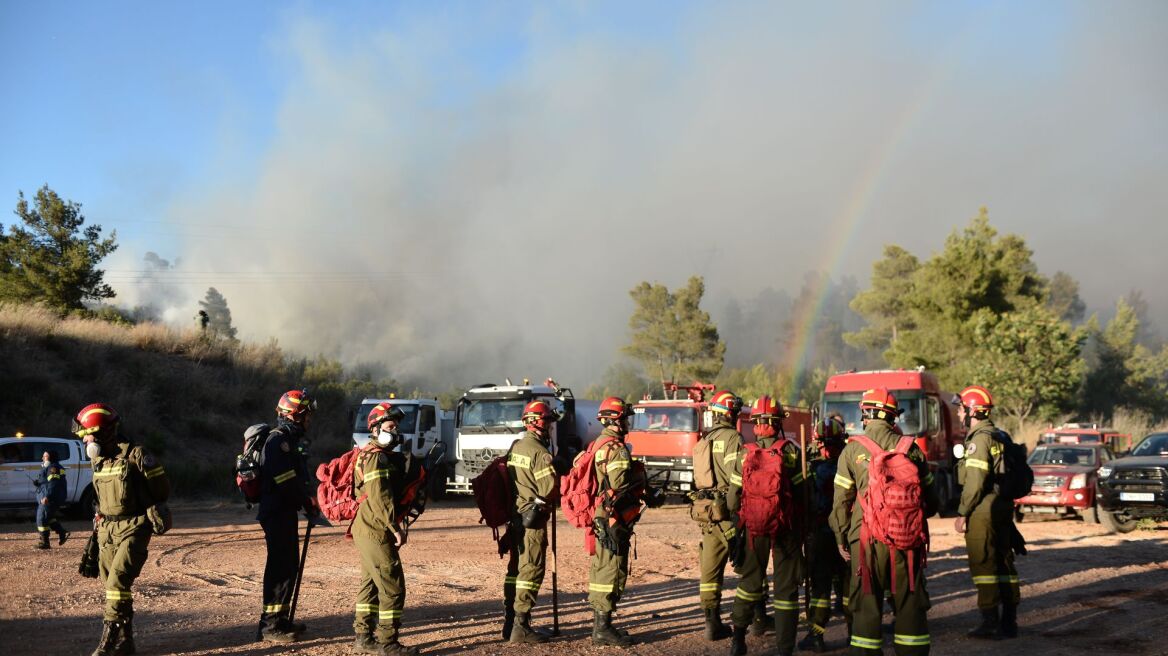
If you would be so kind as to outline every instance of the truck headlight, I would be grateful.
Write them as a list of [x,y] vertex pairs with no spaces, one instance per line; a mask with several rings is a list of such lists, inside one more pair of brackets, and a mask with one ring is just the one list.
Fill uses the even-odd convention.
[[1114,469],[1110,466],[1102,466],[1097,470],[1099,478],[1108,478],[1112,473]]
[[1070,482],[1069,489],[1072,490],[1081,489],[1086,487],[1086,473],[1081,473],[1073,476]]

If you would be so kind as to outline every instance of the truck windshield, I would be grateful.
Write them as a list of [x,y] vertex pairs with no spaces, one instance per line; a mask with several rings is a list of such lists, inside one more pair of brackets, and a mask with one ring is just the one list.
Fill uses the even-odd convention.
[[1050,448],[1040,448],[1035,450],[1028,459],[1029,464],[1034,465],[1095,465],[1095,450],[1087,448],[1061,447],[1052,447]]
[[522,413],[528,399],[501,399],[470,400],[462,410],[460,427],[477,427],[488,429],[495,427],[511,429],[522,429]]
[[1168,455],[1168,433],[1163,434],[1153,434],[1146,437],[1131,453],[1132,456],[1161,456]]
[[[829,417],[837,413],[842,419],[849,435],[856,435],[864,433],[860,415],[859,404],[862,393],[840,393],[824,394],[824,416]],[[914,435],[923,432],[923,396],[900,393],[894,390],[893,394],[897,397],[898,407],[902,412],[896,424],[904,435]]]
[[[411,403],[404,403],[395,405],[402,410],[405,415],[399,424],[399,429],[401,433],[408,434],[416,433],[416,424],[418,412],[418,406]],[[369,413],[378,403],[363,403],[356,413],[354,426],[353,427],[354,432],[364,433],[368,432],[367,421]]]
[[691,432],[695,431],[697,423],[696,409],[689,407],[663,407],[645,406],[643,407],[635,407],[630,430],[635,431],[668,431]]

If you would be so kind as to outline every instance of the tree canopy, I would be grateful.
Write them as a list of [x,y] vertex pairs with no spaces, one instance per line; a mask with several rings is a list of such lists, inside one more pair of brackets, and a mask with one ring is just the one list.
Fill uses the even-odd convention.
[[689,279],[686,285],[672,293],[664,285],[642,282],[630,291],[635,307],[630,319],[631,343],[622,348],[623,352],[640,362],[648,376],[663,381],[711,380],[722,370],[725,347],[709,314],[699,307],[704,291],[704,280],[695,275]]
[[41,302],[60,309],[84,309],[84,301],[113,298],[116,292],[104,282],[104,272],[97,265],[117,248],[115,232],[105,239],[101,239],[101,225],[86,225],[80,204],[64,200],[45,184],[36,194],[31,205],[20,191],[15,211],[20,220],[5,234],[0,225],[0,299],[21,302]]
[[224,296],[216,288],[212,287],[207,290],[204,300],[198,302],[209,318],[207,329],[212,334],[218,337],[229,339],[235,339],[237,331],[232,324],[231,313]]

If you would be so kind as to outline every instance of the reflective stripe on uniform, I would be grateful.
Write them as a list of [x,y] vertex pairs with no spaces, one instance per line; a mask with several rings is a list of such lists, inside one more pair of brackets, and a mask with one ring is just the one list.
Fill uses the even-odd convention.
[[390,478],[390,473],[388,469],[375,469],[364,474],[363,478],[363,482],[370,482],[376,479],[383,478]]
[[268,604],[263,607],[263,613],[277,613],[283,611],[288,607],[284,604]]
[[49,480],[49,481],[62,479],[62,475],[60,474],[51,474],[47,476],[47,480]]
[[[296,476],[296,472],[293,470],[287,470],[287,471],[277,475],[273,479],[275,483],[280,484],[289,480]],[[366,478],[367,480],[370,474],[366,474]]]
[[719,589],[719,584],[715,582],[713,583],[700,583],[699,588],[700,592],[717,592]]
[[966,466],[971,467],[982,470],[987,472],[990,471],[990,465],[988,461],[983,460],[975,458],[968,458],[966,461]]
[[764,592],[751,593],[740,588],[736,588],[735,597],[743,600],[752,602],[761,600],[764,596]]
[[541,584],[541,582],[528,581],[524,580],[518,580],[518,578],[515,582],[516,589],[525,590],[530,590],[539,591]]
[[355,606],[356,613],[361,614],[370,614],[377,613],[380,607],[376,604],[361,603],[357,603]]
[[116,590],[106,589],[105,594],[107,600],[132,600],[132,595],[131,591],[125,590]]
[[513,576],[506,576],[504,582],[504,587],[514,587],[515,583],[516,583],[517,577]]
[[814,608],[831,608],[830,599],[826,598],[812,598],[810,602],[810,606]]
[[883,645],[882,639],[865,638],[854,634],[851,638],[851,646],[866,649],[881,650]]
[[737,531],[736,527],[732,526],[729,528],[722,532],[726,538],[733,538]]
[[534,476],[535,480],[540,480],[548,477],[554,475],[554,469],[551,467],[547,467],[536,472],[535,472]]
[[164,470],[162,466],[157,466],[144,472],[146,479],[154,478],[158,476],[164,475]]
[[855,486],[854,481],[848,477],[842,474],[837,473],[834,480],[834,485],[846,489],[850,489]]
[[916,635],[894,634],[894,643],[899,645],[910,646],[924,646],[930,644],[930,634]]
[[530,457],[520,454],[512,453],[508,459],[507,465],[522,469],[531,469],[531,461]]
[[723,460],[723,464],[733,464],[737,459],[737,452],[729,452],[724,455]]
[[933,484],[935,479],[934,480],[934,476],[931,472],[925,476],[923,483],[924,486],[928,486]]
[[103,469],[99,471],[94,470],[93,475],[96,477],[107,477],[120,476],[126,472],[126,466],[124,462],[123,463],[119,463]]
[[772,607],[777,611],[799,611],[799,605],[797,601],[774,599],[772,605]]
[[805,478],[802,472],[796,472],[791,478],[792,484],[797,485],[803,482]]
[[390,609],[386,610],[379,610],[378,614],[380,620],[389,619],[397,619],[401,618],[402,614],[402,610],[396,609]]
[[614,584],[605,584],[591,583],[590,581],[588,588],[590,592],[595,592],[610,593],[614,591]]
[[974,585],[995,585],[999,583],[1019,583],[1019,578],[1015,575],[982,575],[972,577]]
[[47,532],[49,531],[49,527],[39,526],[37,526],[37,530],[40,532]]
[[606,464],[606,472],[611,474],[618,471],[625,470],[629,467],[629,460],[620,459],[622,460],[611,461]]
[[741,486],[742,484],[742,480],[741,476],[737,474],[731,473],[730,478],[730,482],[732,485]]

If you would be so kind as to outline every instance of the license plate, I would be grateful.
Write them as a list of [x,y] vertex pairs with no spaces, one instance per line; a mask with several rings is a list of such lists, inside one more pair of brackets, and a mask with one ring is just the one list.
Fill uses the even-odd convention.
[[1150,502],[1155,500],[1155,495],[1151,493],[1121,492],[1120,497],[1121,500],[1130,501],[1139,501]]

